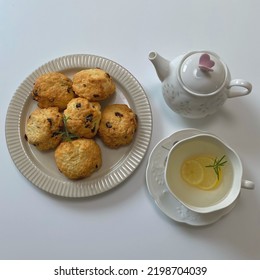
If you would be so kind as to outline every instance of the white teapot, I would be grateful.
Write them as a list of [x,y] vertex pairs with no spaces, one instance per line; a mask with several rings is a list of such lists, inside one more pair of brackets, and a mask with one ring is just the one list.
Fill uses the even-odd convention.
[[214,113],[223,105],[227,98],[231,98],[246,95],[250,93],[252,89],[252,85],[248,82],[242,79],[231,79],[230,73],[228,68],[215,53],[208,51],[195,51],[179,56],[170,62],[165,59],[155,52],[150,52],[149,57],[155,68],[158,76],[162,83],[162,89],[164,98],[167,104],[172,110],[181,115],[188,118],[201,118]]

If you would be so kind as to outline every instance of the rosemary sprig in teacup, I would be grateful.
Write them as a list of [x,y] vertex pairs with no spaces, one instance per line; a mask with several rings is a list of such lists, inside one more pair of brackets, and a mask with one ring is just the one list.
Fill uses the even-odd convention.
[[214,162],[212,165],[208,165],[205,167],[209,167],[213,168],[217,176],[217,177],[219,181],[221,167],[223,167],[227,162],[227,160],[224,161],[225,155],[223,155],[220,159],[216,158],[215,157]]

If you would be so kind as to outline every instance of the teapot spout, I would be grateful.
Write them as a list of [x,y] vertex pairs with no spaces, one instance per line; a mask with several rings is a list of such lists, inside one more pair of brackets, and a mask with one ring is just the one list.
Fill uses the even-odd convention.
[[149,55],[149,59],[153,64],[156,70],[158,76],[161,81],[164,81],[166,77],[168,77],[170,70],[170,62],[155,52],[150,52]]

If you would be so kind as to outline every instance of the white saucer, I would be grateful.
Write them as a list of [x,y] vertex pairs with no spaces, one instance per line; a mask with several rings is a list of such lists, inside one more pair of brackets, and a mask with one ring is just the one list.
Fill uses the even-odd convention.
[[185,138],[204,132],[196,129],[185,129],[179,131],[164,139],[159,142],[154,148],[150,154],[146,171],[146,180],[148,189],[156,204],[162,212],[172,219],[178,222],[184,223],[195,226],[199,226],[208,225],[213,223],[217,221],[222,217],[227,214],[233,209],[236,204],[237,200],[229,206],[224,209],[214,212],[210,213],[202,214],[189,210],[170,194],[166,186],[164,179],[164,171],[166,159],[171,148],[176,142]]

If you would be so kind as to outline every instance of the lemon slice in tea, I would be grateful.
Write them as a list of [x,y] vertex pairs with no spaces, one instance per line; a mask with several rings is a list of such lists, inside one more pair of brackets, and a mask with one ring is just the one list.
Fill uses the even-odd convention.
[[185,160],[181,168],[181,175],[184,181],[191,185],[199,188],[205,190],[210,190],[216,188],[219,184],[222,174],[221,170],[219,170],[219,178],[217,175],[213,167],[208,167],[214,165],[214,159],[208,156],[198,156],[198,157],[190,159]]
[[190,159],[183,162],[181,169],[181,173],[182,177],[188,184],[195,185],[195,186],[203,182],[204,176],[204,170],[203,166],[199,163],[199,161],[192,159]]
[[221,179],[222,175],[221,168],[219,171],[219,179],[215,172],[213,167],[209,167],[207,166],[212,166],[214,163],[214,159],[210,157],[202,156],[196,158],[196,162],[197,160],[203,167],[204,178],[203,179],[199,184],[197,184],[198,187],[205,190],[209,190],[214,188],[217,187]]

